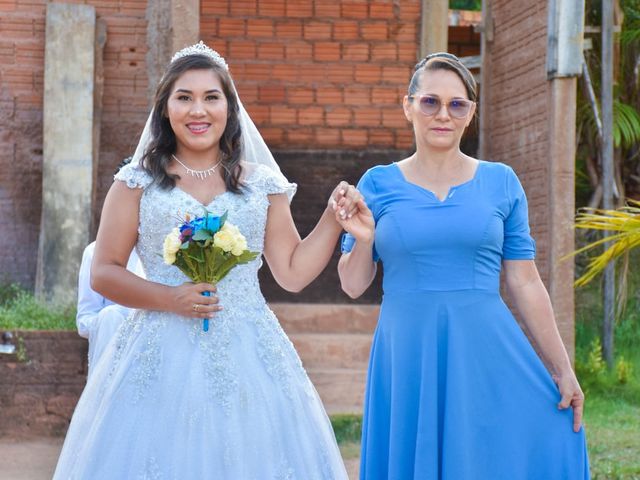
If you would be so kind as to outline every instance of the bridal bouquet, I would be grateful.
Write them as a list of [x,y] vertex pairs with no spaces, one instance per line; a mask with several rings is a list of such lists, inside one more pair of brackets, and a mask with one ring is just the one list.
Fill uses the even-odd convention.
[[[215,284],[225,277],[234,266],[250,262],[258,256],[258,252],[252,252],[247,249],[247,242],[238,227],[226,221],[227,213],[220,216],[215,216],[206,210],[204,215],[192,219],[188,214],[182,223],[171,231],[165,238],[163,252],[164,262],[169,265],[174,265],[195,283],[202,282]],[[209,323],[208,319],[203,320],[203,330],[208,331]],[[203,294],[209,296],[210,291]]]

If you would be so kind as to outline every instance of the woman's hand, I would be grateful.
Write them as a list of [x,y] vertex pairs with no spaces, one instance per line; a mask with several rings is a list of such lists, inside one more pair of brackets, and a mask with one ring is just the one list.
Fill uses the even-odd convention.
[[375,224],[372,213],[368,208],[361,193],[353,186],[343,181],[335,189],[329,201],[329,205],[334,211],[336,220],[342,227],[346,231],[355,237],[358,242],[365,243],[369,243],[373,242]]
[[207,283],[192,283],[188,282],[172,288],[172,312],[185,317],[194,318],[213,318],[216,312],[222,310],[222,306],[218,305],[218,297],[214,296],[205,296],[201,293],[208,291],[213,293],[217,290],[215,286]]
[[355,213],[357,209],[357,202],[362,196],[354,186],[342,180],[334,189],[328,201],[327,208],[334,212],[342,218],[347,218]]
[[573,408],[574,417],[573,424],[573,429],[576,433],[581,429],[584,404],[584,395],[581,389],[575,374],[572,371],[567,374],[558,376],[556,375],[551,376],[558,386],[562,398],[558,406],[559,409]]

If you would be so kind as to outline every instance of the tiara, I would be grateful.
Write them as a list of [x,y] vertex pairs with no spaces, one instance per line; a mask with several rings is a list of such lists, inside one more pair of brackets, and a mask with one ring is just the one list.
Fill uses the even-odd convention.
[[208,57],[212,59],[216,64],[220,66],[226,70],[228,70],[228,66],[223,57],[217,52],[209,47],[201,40],[200,42],[191,46],[186,47],[179,51],[172,57],[171,62],[173,62],[181,58],[191,55],[203,55]]

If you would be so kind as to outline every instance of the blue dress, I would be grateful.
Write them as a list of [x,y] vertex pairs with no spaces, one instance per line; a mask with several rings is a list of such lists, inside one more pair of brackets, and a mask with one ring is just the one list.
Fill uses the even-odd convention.
[[[451,188],[442,202],[431,192],[406,180],[397,164],[374,167],[365,173],[358,185],[376,221],[374,259],[383,261],[383,300],[371,350],[364,410],[360,479],[421,480],[431,479],[470,480],[581,480],[590,478],[584,430],[572,432],[573,410],[557,410],[560,394],[550,375],[499,294],[501,261],[534,259],[536,246],[529,233],[527,201],[522,186],[512,169],[504,164],[481,161],[472,180]],[[343,236],[342,252],[350,251],[356,241],[351,235]]]

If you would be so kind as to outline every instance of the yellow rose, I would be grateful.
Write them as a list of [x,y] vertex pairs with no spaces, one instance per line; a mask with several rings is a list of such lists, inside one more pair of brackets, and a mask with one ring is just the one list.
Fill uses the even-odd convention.
[[234,256],[240,256],[247,248],[247,243],[245,238],[240,231],[237,226],[229,223],[225,223],[225,226],[229,232],[233,235],[233,243],[232,247],[231,252]]
[[178,228],[174,228],[165,238],[164,242],[163,251],[164,262],[169,265],[175,263],[176,259],[176,255],[181,245],[180,236],[180,232]]
[[232,233],[227,229],[223,225],[223,228],[217,232],[214,236],[214,246],[221,248],[225,252],[229,252],[233,249],[234,243],[234,237]]

